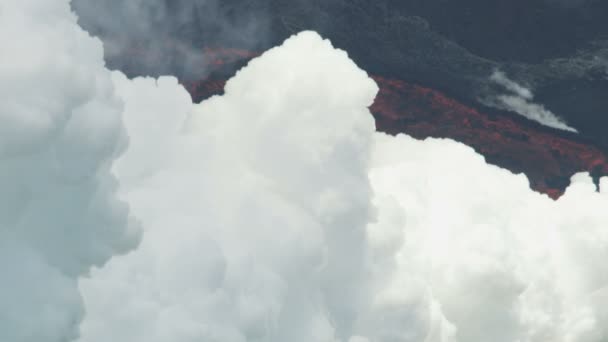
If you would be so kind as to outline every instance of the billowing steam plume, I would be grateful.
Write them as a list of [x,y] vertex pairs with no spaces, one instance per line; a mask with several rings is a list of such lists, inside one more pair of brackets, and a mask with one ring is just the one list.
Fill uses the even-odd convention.
[[111,163],[127,144],[122,120],[123,104],[115,94],[109,71],[104,68],[102,44],[78,27],[66,1],[44,0],[4,1],[0,2],[0,95],[0,341],[12,342],[31,341],[57,342],[69,341],[76,337],[83,314],[83,305],[78,289],[78,278],[87,273],[92,265],[101,266],[114,254],[126,252],[138,245],[139,229],[129,214],[127,205],[116,198],[117,181],[110,171]]
[[[608,335],[608,272],[607,179],[600,180],[601,193],[586,174],[577,175],[563,197],[556,201],[531,191],[525,177],[489,165],[470,148],[447,139],[416,140],[404,135],[394,137],[376,133],[368,109],[378,89],[374,82],[342,52],[313,32],[302,32],[253,60],[226,84],[226,93],[194,106],[185,90],[171,77],[129,79],[119,72],[110,73],[103,67],[100,44],[78,28],[66,2],[46,0],[16,0],[0,7],[0,36],[15,67],[0,66],[5,97],[0,105],[2,166],[0,270],[5,277],[0,292],[0,341],[33,342],[83,342],[246,341],[359,342],[604,341]],[[128,251],[138,243],[137,229],[116,196],[128,204],[143,227],[143,239],[135,252],[114,258],[76,285],[92,265],[102,266],[112,255]],[[8,46],[18,32],[23,39]]]

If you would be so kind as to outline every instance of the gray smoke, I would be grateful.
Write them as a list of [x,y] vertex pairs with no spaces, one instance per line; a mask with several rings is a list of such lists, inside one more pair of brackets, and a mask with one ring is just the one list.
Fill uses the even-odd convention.
[[531,90],[510,79],[503,72],[496,70],[489,79],[501,87],[501,92],[494,96],[485,99],[486,104],[503,109],[512,111],[521,115],[528,119],[556,129],[564,130],[573,132],[577,132],[576,128],[571,127],[561,118],[540,104],[534,102],[534,95]]
[[204,76],[207,70],[206,66],[210,58],[204,53],[203,48],[221,47],[226,48],[255,49],[267,38],[268,23],[263,6],[257,6],[255,1],[210,0],[72,0],[72,7],[78,15],[80,24],[84,29],[101,38],[104,44],[106,58],[111,68],[119,69],[128,74],[156,76],[166,74],[196,78]]

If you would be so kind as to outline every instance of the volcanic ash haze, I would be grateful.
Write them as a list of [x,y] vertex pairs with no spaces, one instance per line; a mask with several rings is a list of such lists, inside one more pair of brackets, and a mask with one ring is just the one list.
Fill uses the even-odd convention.
[[[393,137],[376,132],[369,108],[379,88],[347,55],[313,32],[303,32],[255,59],[226,84],[226,93],[195,106],[174,77],[131,79],[103,68],[101,44],[79,29],[66,1],[36,0],[1,2],[0,38],[10,53],[2,55],[17,68],[1,67],[0,85],[9,95],[0,106],[1,127],[14,135],[2,135],[0,180],[4,190],[0,196],[0,272],[4,285],[0,289],[0,341],[31,342],[181,341],[456,342],[516,341],[601,342],[607,338],[608,224],[608,178],[600,179],[600,193],[587,174],[576,174],[566,192],[557,202],[530,190],[526,177],[489,165],[469,147],[446,139],[417,140],[405,135]],[[139,219],[144,236],[138,248],[137,226],[130,216]],[[112,256],[132,249],[131,253],[104,262]],[[17,31],[24,39],[10,45]],[[53,55],[43,47],[53,44]]]

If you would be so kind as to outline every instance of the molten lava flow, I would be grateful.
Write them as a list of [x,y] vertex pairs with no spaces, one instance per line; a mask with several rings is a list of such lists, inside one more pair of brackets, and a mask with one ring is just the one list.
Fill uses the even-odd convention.
[[523,172],[528,176],[532,188],[556,198],[562,194],[572,174],[582,171],[588,171],[597,176],[608,174],[608,156],[603,151],[589,143],[578,141],[578,137],[545,128],[507,113],[493,112],[480,112],[444,95],[438,91],[398,80],[374,77],[380,87],[380,91],[371,109],[375,117],[378,130],[393,134],[402,132],[421,139],[428,137],[447,137],[467,144],[485,156],[488,161],[517,173]]
[[[530,180],[531,188],[545,194],[555,199],[562,195],[573,174],[582,171],[589,171],[594,177],[608,175],[608,155],[599,148],[577,136],[549,129],[506,112],[501,112],[489,109],[477,110],[445,95],[440,91],[399,80],[373,76],[381,89],[370,109],[376,120],[377,130],[391,134],[405,133],[416,138],[438,137],[449,138],[467,144],[486,157],[487,161],[516,173],[525,173]],[[195,101],[199,102],[213,95],[222,93],[226,80],[209,78],[192,82],[183,82]],[[205,50],[213,64],[225,70],[232,63],[242,63],[258,55],[240,50],[223,49]]]

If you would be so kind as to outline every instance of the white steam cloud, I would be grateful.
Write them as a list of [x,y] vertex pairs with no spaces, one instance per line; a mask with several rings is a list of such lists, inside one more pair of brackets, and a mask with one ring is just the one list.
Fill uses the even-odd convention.
[[76,338],[83,313],[82,301],[77,287],[78,277],[86,274],[92,265],[101,266],[114,254],[126,252],[137,245],[139,235],[137,226],[128,215],[127,205],[116,198],[117,183],[110,171],[111,162],[125,146],[125,133],[122,121],[122,102],[115,96],[109,71],[104,68],[101,43],[79,28],[65,1],[4,0],[0,2],[0,97],[0,342],[62,342]]
[[497,107],[515,112],[529,119],[540,123],[546,126],[554,128],[574,132],[578,131],[574,128],[569,126],[560,118],[542,105],[532,102],[534,97],[530,89],[526,88],[510,79],[503,73],[503,72],[497,71],[492,74],[491,79],[495,83],[504,87],[510,94],[498,95],[488,103]]
[[[129,81],[117,73],[115,82],[127,105],[125,120],[134,148],[128,150],[116,165],[119,178],[127,184],[139,183],[126,189],[123,194],[146,229],[142,245],[136,252],[108,265],[82,284],[88,311],[81,341],[304,341],[346,340],[352,334],[358,315],[366,306],[368,290],[366,227],[372,216],[371,191],[367,175],[374,124],[368,109],[377,91],[375,83],[340,51],[309,31],[289,40],[282,47],[271,50],[252,62],[227,84],[225,96],[212,98],[192,110],[186,91],[173,79]],[[169,117],[166,108],[175,108]],[[178,129],[185,122],[185,132]]]
[[[346,55],[313,32],[303,32],[254,60],[227,83],[226,93],[195,106],[174,77],[132,79],[103,69],[101,45],[78,28],[66,2],[46,0],[16,0],[0,6],[0,38],[7,45],[18,31],[23,39],[8,46],[13,69],[2,64],[0,83],[7,97],[0,104],[1,149],[0,266],[3,282],[0,291],[0,341],[19,342],[153,342],[244,341],[361,342],[508,342],[602,342],[608,338],[608,211],[608,178],[601,179],[599,193],[587,174],[576,175],[563,197],[556,201],[531,191],[525,177],[489,165],[469,147],[446,139],[417,140],[403,135],[393,137],[374,132],[373,120],[368,110],[378,88]],[[92,265],[102,266],[113,254],[129,251],[139,241],[136,226],[130,223],[127,208],[116,199],[116,192],[141,222],[145,234],[139,247],[128,255],[116,257],[77,283]],[[120,157],[125,127],[130,144]],[[86,315],[77,333],[84,312],[78,291],[84,298]]]
[[[399,230],[370,230],[373,241],[378,234],[384,243],[395,243],[397,231],[403,239],[395,254],[392,294],[397,298],[405,293],[420,293],[417,298],[427,297],[425,307],[438,306],[449,327],[450,336],[443,338],[417,339],[417,341],[595,341],[605,341],[608,336],[608,269],[603,262],[608,256],[608,213],[604,209],[608,203],[608,178],[601,179],[601,192],[596,192],[592,179],[586,174],[575,175],[565,194],[557,201],[531,191],[526,177],[487,164],[473,149],[448,140],[434,139],[419,141],[404,135],[393,137],[378,135],[371,174],[371,181],[377,197],[393,202],[394,210],[384,215],[398,222]],[[419,325],[423,337],[426,331],[424,325]]]

